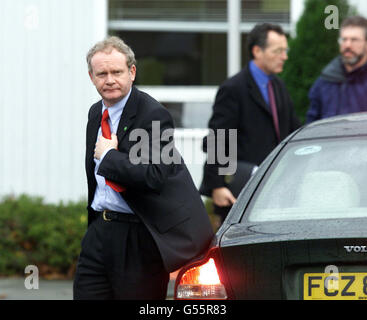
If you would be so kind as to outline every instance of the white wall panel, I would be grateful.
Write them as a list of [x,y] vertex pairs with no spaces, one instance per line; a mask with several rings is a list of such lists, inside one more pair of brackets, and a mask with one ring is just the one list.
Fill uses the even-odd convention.
[[174,135],[175,142],[175,146],[179,152],[182,156],[187,167],[192,177],[196,187],[199,189],[200,185],[202,181],[203,173],[203,169],[206,158],[206,154],[202,150],[202,141],[204,137],[208,134],[209,130],[207,129],[176,129]]
[[84,170],[85,130],[88,108],[99,98],[89,79],[85,59],[86,52],[96,41],[101,39],[106,35],[107,21],[106,0],[1,0],[0,21],[0,39],[1,43],[0,58],[0,148],[1,152],[0,169],[0,195],[27,193],[42,196],[49,202],[56,202],[60,200],[78,200],[86,196],[86,180]]

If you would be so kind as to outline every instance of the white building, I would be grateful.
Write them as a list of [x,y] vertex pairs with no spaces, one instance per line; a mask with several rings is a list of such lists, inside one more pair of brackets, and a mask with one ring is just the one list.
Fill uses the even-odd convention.
[[[1,0],[0,23],[1,48],[0,53],[0,148],[1,152],[0,169],[0,196],[25,193],[44,197],[47,202],[78,200],[86,197],[86,181],[84,169],[85,129],[89,106],[100,98],[88,78],[85,56],[90,46],[110,33],[121,35],[141,57],[138,61],[138,86],[166,105],[182,129],[177,129],[177,146],[181,151],[198,187],[201,179],[204,157],[201,152],[201,139],[206,133],[205,129],[218,84],[227,77],[240,69],[244,59],[241,45],[248,31],[259,21],[269,21],[281,24],[287,32],[292,31],[295,23],[302,12],[303,0],[242,0],[242,10],[239,10],[240,0],[145,0]],[[367,12],[366,1],[354,0],[361,12]]]

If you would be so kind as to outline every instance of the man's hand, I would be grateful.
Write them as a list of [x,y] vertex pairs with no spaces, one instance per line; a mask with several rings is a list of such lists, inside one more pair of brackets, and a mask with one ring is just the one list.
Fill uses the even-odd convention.
[[98,159],[99,160],[103,154],[107,149],[117,149],[118,143],[117,137],[115,134],[111,134],[111,140],[109,139],[104,138],[102,135],[99,137],[95,146],[94,153],[94,158]]
[[223,207],[230,206],[236,202],[236,199],[228,188],[224,187],[219,188],[213,189],[212,193],[212,197],[214,204],[220,207]]

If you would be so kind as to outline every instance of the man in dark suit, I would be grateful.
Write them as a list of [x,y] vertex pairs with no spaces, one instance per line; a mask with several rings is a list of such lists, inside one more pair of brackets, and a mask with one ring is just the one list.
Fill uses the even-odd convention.
[[163,151],[174,144],[164,133],[173,130],[173,121],[167,110],[154,99],[133,86],[136,73],[134,53],[122,40],[116,37],[111,37],[96,44],[89,52],[87,56],[90,78],[103,99],[90,107],[87,128],[86,155],[86,169],[88,185],[88,229],[82,241],[82,248],[78,262],[74,283],[74,299],[164,299],[166,295],[169,273],[181,267],[189,260],[205,251],[213,237],[212,228],[199,194],[185,165],[175,149],[170,150],[176,154],[175,162],[163,157]]
[[[218,129],[225,129],[227,136],[224,143],[229,144],[228,135],[229,129],[237,129],[237,139],[233,142],[237,143],[237,159],[233,159],[249,170],[258,166],[282,139],[301,125],[295,115],[292,102],[284,84],[276,75],[283,70],[283,66],[287,58],[288,45],[286,36],[280,26],[269,24],[261,24],[255,26],[248,36],[248,52],[251,60],[247,66],[237,74],[225,81],[218,90],[213,108],[213,112],[208,126],[215,135]],[[212,164],[208,160],[204,167],[204,175],[202,184],[200,189],[202,194],[212,197],[216,213],[220,215],[223,221],[236,199],[229,188],[224,175],[218,174],[218,169],[222,166],[216,159]],[[206,149],[210,147],[205,137],[203,150],[213,154],[213,150]],[[228,145],[224,149],[228,154]],[[246,181],[244,178],[243,185]]]

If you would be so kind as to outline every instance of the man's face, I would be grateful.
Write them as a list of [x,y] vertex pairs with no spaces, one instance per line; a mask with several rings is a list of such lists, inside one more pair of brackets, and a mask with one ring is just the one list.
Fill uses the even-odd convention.
[[127,95],[135,79],[136,72],[136,68],[134,64],[129,70],[126,60],[126,56],[115,49],[112,49],[111,53],[103,52],[98,52],[92,57],[91,62],[92,71],[89,74],[91,79],[97,90],[103,99],[106,106],[109,107],[115,104]]
[[339,43],[340,47],[340,51],[343,63],[349,66],[354,67],[358,67],[364,64],[367,60],[367,47],[365,33],[364,29],[360,27],[349,26],[342,29],[340,34]]
[[269,31],[267,37],[267,45],[265,49],[263,49],[258,46],[254,46],[253,51],[254,57],[254,61],[260,69],[261,68],[267,75],[273,74],[277,74],[283,71],[283,67],[285,62],[288,58],[287,52],[288,48],[288,45],[286,36],[277,33],[273,31]]

